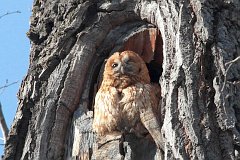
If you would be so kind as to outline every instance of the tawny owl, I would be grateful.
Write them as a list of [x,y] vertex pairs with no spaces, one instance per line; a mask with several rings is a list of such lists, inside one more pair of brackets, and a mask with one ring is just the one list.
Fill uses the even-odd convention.
[[162,140],[159,123],[156,115],[158,104],[158,100],[155,94],[155,89],[150,83],[150,79],[147,68],[144,62],[139,55],[134,52],[130,51],[125,51],[123,52],[117,52],[112,55],[106,62],[104,71],[103,76],[103,80],[99,90],[98,91],[95,98],[94,112],[93,129],[98,135],[102,135],[117,131],[122,132],[134,133],[137,135],[145,135],[148,131],[153,138],[157,146],[162,146]]

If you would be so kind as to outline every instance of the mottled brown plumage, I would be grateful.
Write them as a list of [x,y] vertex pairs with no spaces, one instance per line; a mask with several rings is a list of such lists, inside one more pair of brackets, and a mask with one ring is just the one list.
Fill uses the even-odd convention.
[[144,62],[139,55],[131,51],[125,51],[123,52],[117,52],[112,55],[106,62],[104,71],[103,76],[103,80],[99,90],[98,91],[95,98],[94,113],[93,129],[98,135],[102,135],[114,132],[121,132],[134,133],[138,136],[144,135],[145,133],[149,132],[158,146],[159,146],[162,141],[158,119],[156,118],[158,109],[157,109],[159,100],[155,94],[154,87],[150,83],[150,79],[147,68]]

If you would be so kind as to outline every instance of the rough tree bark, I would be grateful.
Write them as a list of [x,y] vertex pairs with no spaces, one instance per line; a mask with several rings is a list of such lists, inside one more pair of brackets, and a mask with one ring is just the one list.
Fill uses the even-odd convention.
[[160,104],[162,108],[162,131],[165,138],[164,159],[239,159],[240,145],[240,58],[240,4],[239,0],[202,1],[198,0],[169,0],[165,1],[155,0],[124,0],[120,1],[76,0],[48,0],[44,1],[34,0],[30,30],[28,34],[31,41],[30,65],[28,73],[22,84],[19,94],[19,104],[15,119],[10,131],[5,150],[5,159],[39,159],[43,160],[56,159],[159,159],[154,143],[145,139],[139,139],[133,135],[127,135],[123,144],[119,145],[120,136],[108,137],[103,141],[104,145],[100,147],[95,141],[91,128],[93,113],[92,107],[94,94],[97,89],[97,83],[101,78],[101,68],[105,58],[115,51],[135,48],[141,56],[147,55],[145,61],[149,63],[149,57],[157,60],[162,66],[163,70],[160,80],[162,98]]

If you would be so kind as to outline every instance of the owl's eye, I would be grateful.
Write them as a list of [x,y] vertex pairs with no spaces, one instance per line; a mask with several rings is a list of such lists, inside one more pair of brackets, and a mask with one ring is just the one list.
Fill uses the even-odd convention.
[[117,63],[113,63],[112,66],[112,68],[115,68],[119,65]]

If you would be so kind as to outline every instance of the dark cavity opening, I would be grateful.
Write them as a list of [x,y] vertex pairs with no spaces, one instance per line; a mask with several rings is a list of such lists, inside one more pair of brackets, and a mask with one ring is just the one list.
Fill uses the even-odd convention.
[[[159,79],[162,73],[163,53],[163,42],[161,34],[159,30],[155,26],[141,22],[137,22],[136,24],[122,24],[124,25],[112,30],[98,49],[99,50],[98,55],[98,62],[94,62],[95,64],[94,74],[93,76],[91,88],[89,94],[90,101],[89,108],[91,110],[93,110],[94,100],[96,93],[100,86],[102,79],[103,72],[106,59],[114,53],[118,51],[122,51],[129,50],[133,51],[139,54],[145,62],[148,68],[150,77],[151,79],[151,83],[159,84]],[[122,30],[126,27],[126,31],[122,36]],[[128,28],[125,26],[130,26],[134,26],[132,28]]]

